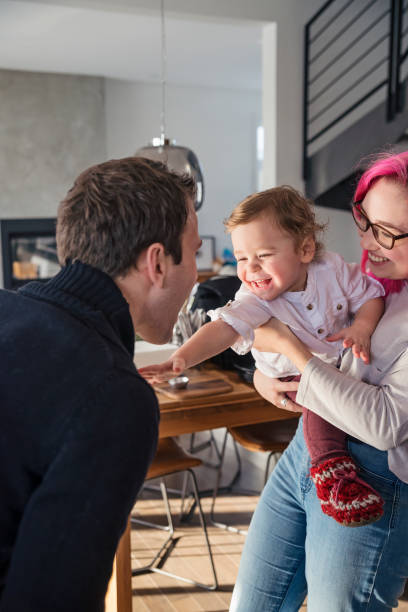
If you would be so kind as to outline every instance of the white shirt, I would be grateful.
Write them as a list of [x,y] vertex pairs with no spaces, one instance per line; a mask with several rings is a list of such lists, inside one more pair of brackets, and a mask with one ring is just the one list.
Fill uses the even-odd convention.
[[290,327],[297,337],[305,343],[313,353],[325,362],[336,365],[343,351],[342,340],[335,342],[328,342],[325,338],[349,325],[352,317],[367,300],[384,295],[383,287],[379,282],[362,273],[358,264],[346,263],[339,254],[326,252],[320,260],[309,264],[306,289],[299,292],[286,292],[271,301],[262,300],[242,285],[236,294],[234,301],[223,307],[207,312],[212,320],[222,319],[234,328],[241,336],[232,348],[239,354],[246,354],[251,348],[258,369],[264,374],[274,378],[299,374],[298,370],[288,358],[278,353],[262,352],[252,348],[254,337],[254,330],[268,321],[271,317],[275,317]]

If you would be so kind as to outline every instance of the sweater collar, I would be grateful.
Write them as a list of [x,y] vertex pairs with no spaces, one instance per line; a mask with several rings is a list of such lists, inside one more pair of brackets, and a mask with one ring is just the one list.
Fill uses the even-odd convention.
[[80,318],[92,322],[93,326],[99,327],[95,314],[102,312],[128,351],[132,356],[134,351],[134,331],[128,305],[119,289],[110,276],[100,270],[79,261],[68,264],[61,269],[59,273],[46,283],[31,282],[18,291],[26,296],[50,302],[74,313]]

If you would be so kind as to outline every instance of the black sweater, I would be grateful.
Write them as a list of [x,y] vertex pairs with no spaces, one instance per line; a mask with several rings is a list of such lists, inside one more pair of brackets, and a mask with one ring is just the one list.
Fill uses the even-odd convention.
[[[108,482],[104,504],[108,507],[117,504],[120,515],[124,517],[130,510],[156,449],[159,415],[157,400],[151,387],[138,373],[133,363],[134,333],[128,305],[112,279],[102,272],[79,262],[65,267],[47,283],[31,282],[17,292],[0,291],[0,352],[2,363],[0,370],[0,458],[7,459],[4,467],[12,484],[7,499],[21,513],[30,496],[66,444],[69,437],[82,440],[85,451],[84,461],[95,461],[95,471],[98,470],[98,446],[106,444],[104,451],[118,471],[108,476],[112,479],[111,491]],[[70,467],[81,479],[81,464]]]

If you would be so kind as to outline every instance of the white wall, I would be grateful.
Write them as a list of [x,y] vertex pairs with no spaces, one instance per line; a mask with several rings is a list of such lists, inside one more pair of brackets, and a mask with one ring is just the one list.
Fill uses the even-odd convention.
[[[261,93],[254,92],[167,85],[167,101],[166,120],[168,137],[176,139],[177,143],[191,148],[197,155],[201,163],[205,182],[205,198],[203,206],[199,213],[199,230],[202,235],[215,235],[218,255],[226,245],[230,248],[230,238],[224,234],[223,220],[238,202],[256,189],[256,127],[261,124]],[[155,136],[159,136],[160,126],[161,91],[159,85],[107,79],[106,87],[107,157],[112,158],[134,154],[137,149],[147,144]]]
[[105,136],[103,79],[92,77],[0,70],[0,135],[0,182],[2,186],[0,201],[0,218],[43,217],[55,216],[58,204],[80,171],[92,164],[105,160]]
[[262,183],[261,188],[266,189],[278,185],[277,178],[277,23],[272,23],[264,26],[262,36],[262,120],[264,131],[264,158],[262,170]]
[[352,218],[351,213],[347,211],[316,206],[316,215],[320,223],[327,223],[326,229],[322,237],[327,249],[341,254],[344,259],[349,262],[360,262],[361,250],[355,224]]
[[[81,170],[105,159],[105,125],[103,79],[92,77],[0,70],[0,182],[1,186],[0,219],[51,217],[56,216],[58,204]],[[3,286],[2,262],[0,253],[0,286]]]

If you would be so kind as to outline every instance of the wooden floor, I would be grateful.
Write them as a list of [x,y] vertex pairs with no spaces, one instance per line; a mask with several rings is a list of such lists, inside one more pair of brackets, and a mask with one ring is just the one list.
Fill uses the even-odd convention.
[[[176,610],[181,612],[210,611],[219,612],[228,610],[232,592],[236,577],[244,539],[242,535],[229,532],[207,525],[213,552],[216,569],[220,587],[217,591],[209,592],[195,586],[155,573],[151,573],[134,577],[132,582],[133,592],[133,610],[170,611]],[[196,512],[190,523],[175,526],[180,538],[164,566],[165,570],[208,584],[213,580],[204,539]],[[140,567],[149,562],[152,557],[152,551],[159,549],[167,534],[163,532],[139,526],[132,530],[132,567]],[[217,514],[218,519],[227,520],[236,526],[245,527],[257,501],[256,497],[234,497],[224,497],[217,506],[222,512]],[[163,505],[162,501],[146,500],[138,503],[135,509],[137,515],[143,515],[143,519],[163,521]],[[202,500],[203,509],[208,518],[210,500],[207,498]],[[171,504],[177,514],[179,504],[173,498]]]
[[[217,591],[206,591],[193,585],[155,573],[150,573],[133,577],[132,581],[133,597],[133,611],[166,612],[170,611],[187,612],[203,611],[223,612],[228,610],[245,536],[219,529],[209,524],[208,517],[210,506],[210,498],[204,497],[201,502],[206,515],[210,540],[220,587]],[[206,548],[196,511],[190,522],[180,524],[176,519],[180,508],[179,498],[173,497],[170,501],[175,519],[176,534],[180,536],[171,554],[165,562],[163,569],[209,584],[212,579]],[[257,495],[247,496],[236,494],[221,496],[217,502],[217,519],[245,529],[248,525],[258,499]],[[149,562],[167,536],[165,532],[139,525],[132,527],[132,568],[141,567]],[[165,519],[163,502],[160,495],[145,491],[135,506],[133,514],[143,519],[164,523]],[[214,477],[214,470],[200,466],[197,470],[200,489],[208,488]],[[400,602],[398,612],[408,612],[408,602]],[[170,486],[180,486],[180,481],[170,480]],[[234,470],[233,460],[229,458],[231,469],[227,469],[227,473]],[[249,486],[245,477],[239,484],[243,486]],[[306,612],[306,602],[301,610]]]

